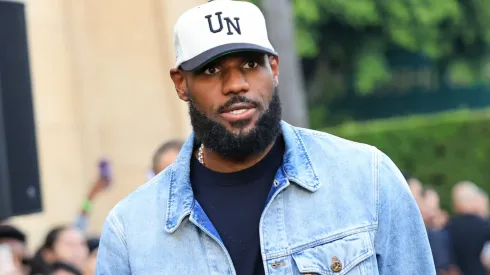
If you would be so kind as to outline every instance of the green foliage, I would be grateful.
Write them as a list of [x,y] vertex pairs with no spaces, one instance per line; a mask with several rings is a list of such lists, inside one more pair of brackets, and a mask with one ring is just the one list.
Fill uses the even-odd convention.
[[376,43],[372,43],[365,46],[357,57],[356,78],[355,86],[356,90],[362,94],[370,93],[376,87],[379,82],[388,82],[391,78],[390,71],[383,54],[379,51]]
[[466,110],[427,116],[417,116],[360,123],[347,123],[336,128],[324,129],[325,131],[348,139],[373,145],[388,155],[399,167],[402,171],[407,172],[419,178],[422,182],[435,188],[441,196],[441,202],[444,208],[450,210],[450,191],[452,186],[461,180],[469,180],[474,182],[490,194],[490,171],[489,167],[490,151],[490,109],[479,111],[470,111]]
[[[341,64],[346,64],[349,71],[355,73],[355,86],[361,94],[371,92],[376,86],[390,81],[390,73],[383,52],[389,44],[408,51],[421,53],[436,61],[455,58],[459,60],[455,71],[461,70],[462,66],[475,68],[481,65],[469,61],[464,65],[460,64],[470,59],[477,59],[480,52],[488,49],[490,42],[490,7],[488,0],[473,0],[469,1],[453,0],[292,0],[296,18],[297,49],[300,55],[307,58],[316,58],[321,55],[325,55]],[[348,50],[346,54],[342,55],[333,54],[338,47]],[[256,3],[261,1],[251,0]]]

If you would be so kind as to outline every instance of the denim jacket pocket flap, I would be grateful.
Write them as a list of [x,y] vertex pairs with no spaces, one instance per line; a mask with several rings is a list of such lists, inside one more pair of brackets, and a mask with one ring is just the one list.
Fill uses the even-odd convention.
[[368,232],[364,232],[354,234],[332,241],[318,245],[313,246],[292,254],[292,257],[297,267],[302,274],[315,274],[328,275],[337,274],[342,275],[346,274],[363,261],[372,256],[374,252]]

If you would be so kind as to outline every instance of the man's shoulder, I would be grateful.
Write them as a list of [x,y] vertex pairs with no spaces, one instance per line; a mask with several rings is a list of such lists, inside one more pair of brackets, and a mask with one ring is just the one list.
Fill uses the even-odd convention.
[[141,186],[138,187],[115,205],[111,211],[111,214],[115,215],[120,218],[135,218],[143,214],[143,216],[150,216],[151,213],[156,212],[164,212],[163,209],[165,209],[167,203],[169,183],[173,172],[173,164]]
[[371,159],[374,153],[378,152],[378,149],[370,145],[350,140],[325,132],[305,128],[295,127],[293,128],[303,143],[308,153],[314,153],[320,151],[336,155],[355,156],[355,158],[366,157]]

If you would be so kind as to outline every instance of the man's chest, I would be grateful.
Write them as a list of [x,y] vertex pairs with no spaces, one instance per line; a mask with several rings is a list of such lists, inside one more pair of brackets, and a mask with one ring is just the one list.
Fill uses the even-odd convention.
[[[308,197],[296,192],[292,195],[287,193],[278,193],[263,211],[260,221],[256,229],[259,237],[260,256],[265,274],[341,274],[355,275],[377,274],[377,265],[373,242],[376,230],[376,224],[373,217],[374,206],[370,209],[355,208],[359,204],[370,205],[360,201],[348,203],[344,200],[333,198],[321,203],[313,195]],[[169,234],[162,230],[157,232],[142,234],[139,244],[135,242],[128,245],[131,270],[135,274],[234,274],[234,263],[225,246],[209,228],[208,221],[199,219],[199,215],[191,214],[190,219],[185,219],[175,233]]]

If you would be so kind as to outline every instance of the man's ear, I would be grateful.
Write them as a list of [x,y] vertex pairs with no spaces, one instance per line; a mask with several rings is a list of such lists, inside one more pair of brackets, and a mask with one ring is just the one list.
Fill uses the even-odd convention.
[[176,69],[171,69],[170,72],[170,76],[174,84],[178,97],[182,100],[188,103],[189,99],[187,92],[187,83],[185,79],[184,73],[182,70]]
[[277,86],[279,83],[279,57],[275,56],[269,56],[269,62],[272,72],[273,76],[273,80],[274,86]]

